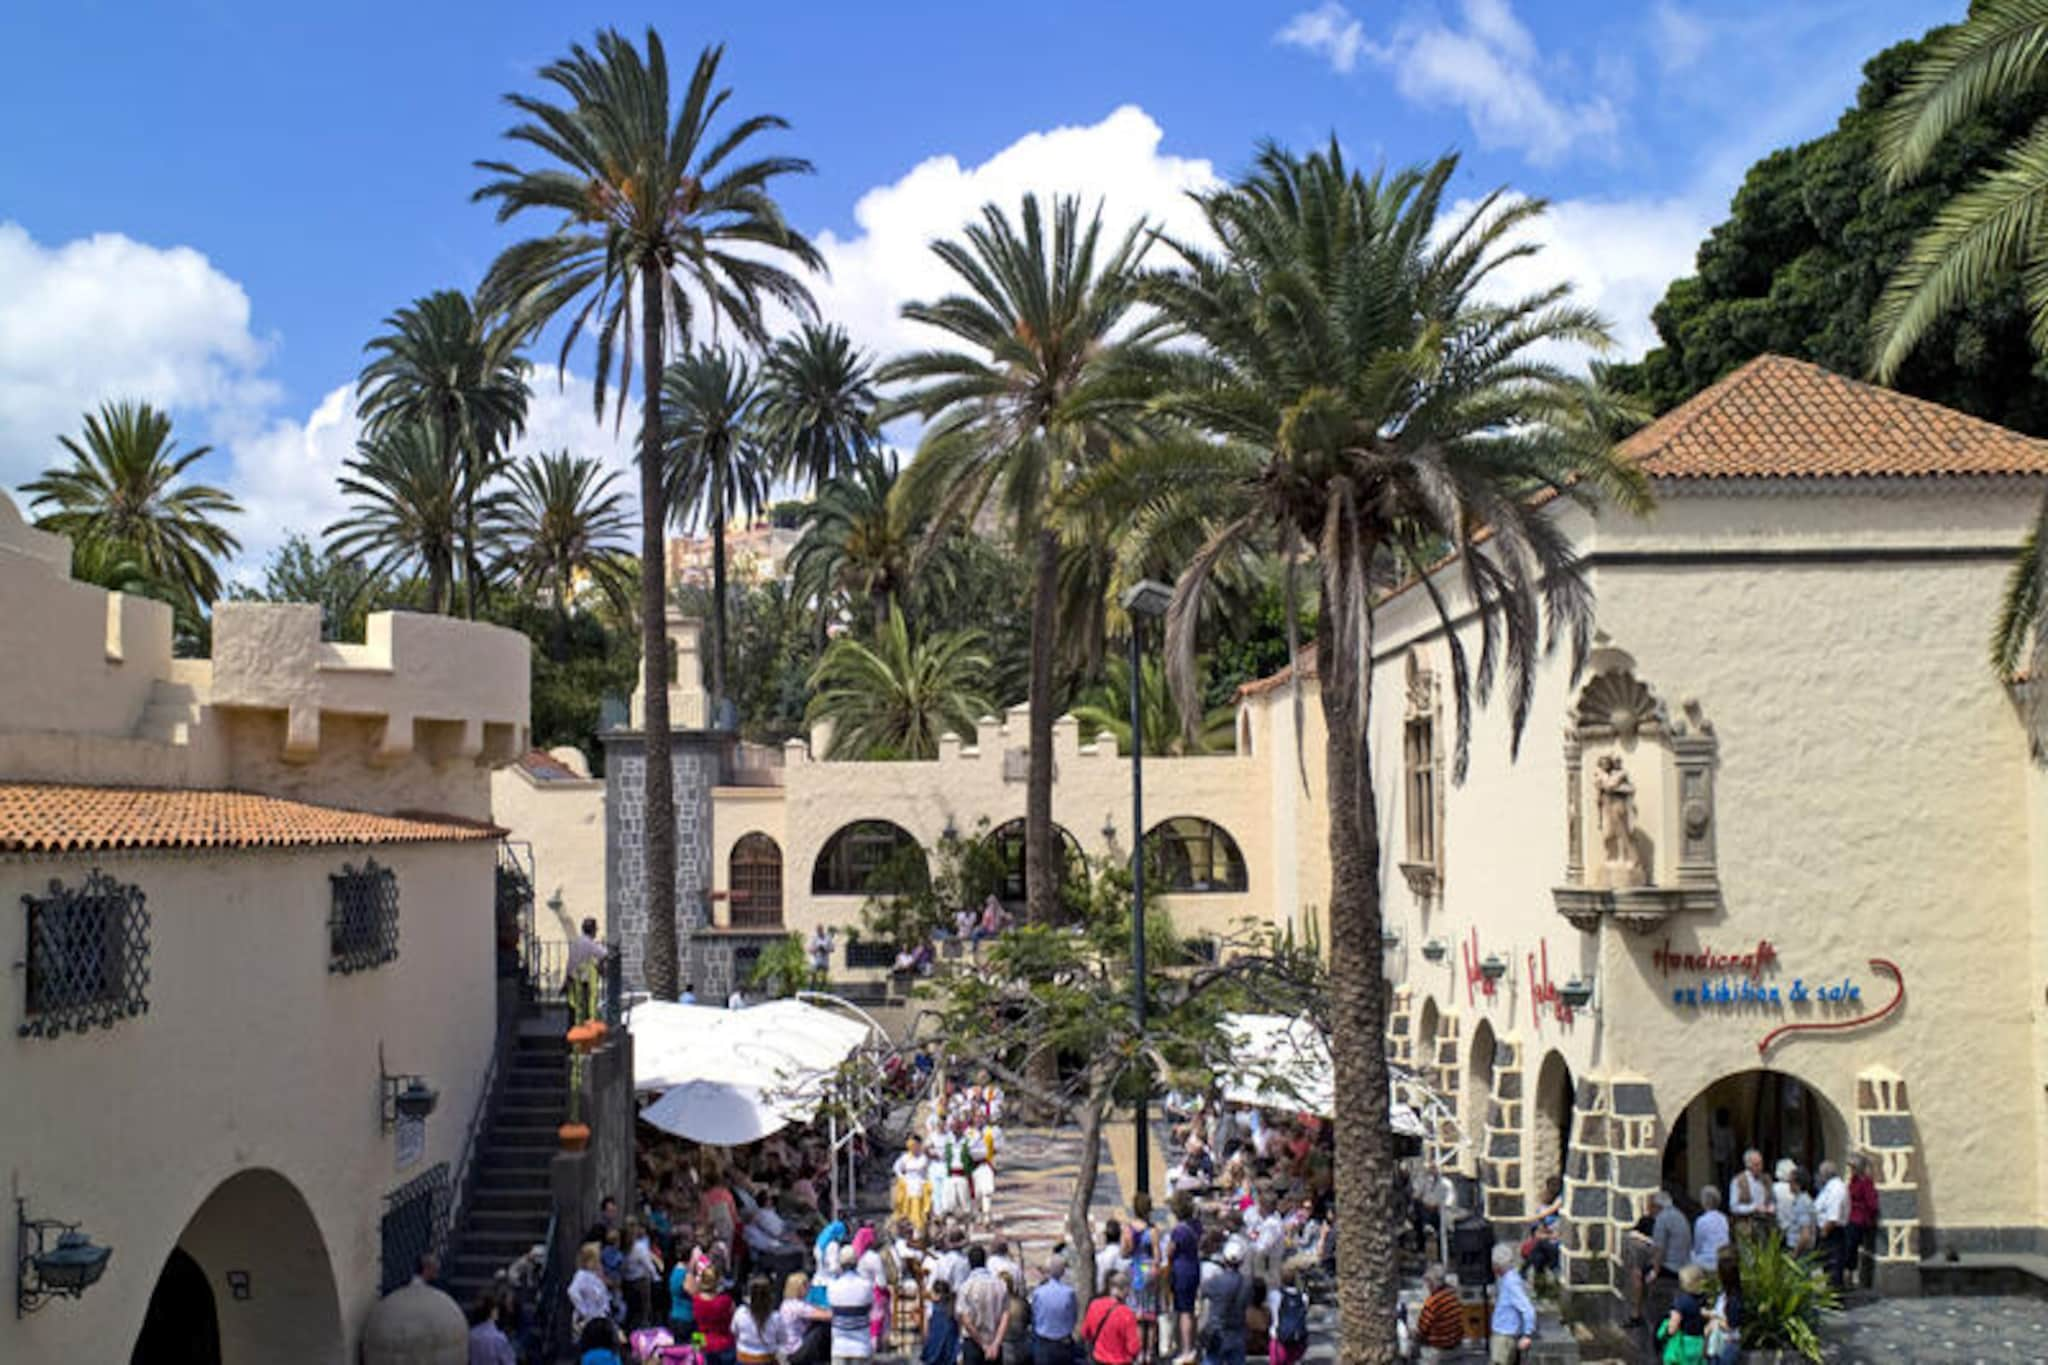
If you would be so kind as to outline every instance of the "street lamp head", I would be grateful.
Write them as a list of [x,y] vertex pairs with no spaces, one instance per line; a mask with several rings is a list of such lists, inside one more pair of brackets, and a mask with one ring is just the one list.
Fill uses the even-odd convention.
[[1138,582],[1125,590],[1121,597],[1121,604],[1130,615],[1158,618],[1165,615],[1173,599],[1172,589],[1164,584],[1148,579]]

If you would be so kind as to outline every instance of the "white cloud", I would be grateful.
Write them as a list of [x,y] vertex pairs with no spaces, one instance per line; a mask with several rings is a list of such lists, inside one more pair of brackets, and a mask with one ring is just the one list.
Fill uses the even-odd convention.
[[1274,42],[1300,48],[1325,58],[1336,73],[1347,74],[1353,70],[1365,45],[1364,26],[1337,0],[1328,0],[1317,8],[1296,13],[1274,36]]
[[[1490,278],[1488,288],[1495,296],[1516,296],[1547,288],[1562,279],[1574,283],[1574,302],[1597,309],[1611,325],[1617,344],[1609,359],[1633,359],[1658,342],[1649,314],[1673,279],[1691,273],[1697,247],[1717,215],[1711,201],[1698,195],[1664,199],[1566,200],[1551,203],[1548,212],[1524,228],[1522,237],[1543,247],[1539,254],[1510,262]],[[1476,201],[1465,201],[1453,207],[1445,221],[1457,221]]]
[[1321,54],[1340,72],[1350,71],[1360,54],[1391,72],[1398,93],[1417,104],[1461,108],[1482,145],[1520,149],[1535,164],[1552,164],[1580,145],[1610,146],[1619,125],[1613,100],[1606,91],[1575,100],[1554,95],[1545,84],[1553,69],[1507,0],[1461,0],[1457,21],[1435,17],[1401,23],[1382,44],[1367,37],[1360,22],[1337,0],[1329,0],[1319,8],[1297,14],[1275,39]]
[[[0,222],[0,487],[30,479],[62,454],[55,437],[78,431],[83,413],[112,398],[138,398],[188,414],[222,416],[256,411],[275,398],[275,388],[260,374],[271,345],[250,331],[250,299],[239,284],[190,247],[158,248],[112,232],[45,247],[14,222]],[[181,442],[187,450],[196,442],[188,431]]]
[[1186,192],[1213,186],[1218,180],[1210,161],[1163,154],[1161,126],[1140,108],[1124,105],[1096,124],[1029,133],[977,165],[964,166],[953,156],[928,158],[893,183],[868,190],[854,207],[858,234],[843,238],[827,230],[815,238],[831,274],[813,286],[822,315],[845,325],[858,342],[881,356],[940,342],[934,331],[899,317],[903,302],[934,299],[959,287],[958,279],[930,250],[933,240],[955,236],[991,201],[1015,217],[1024,192],[1036,190],[1043,205],[1056,194],[1077,194],[1086,209],[1102,201],[1105,239],[1112,242],[1141,217],[1181,235],[1198,232],[1201,218]]
[[1656,0],[1650,15],[1651,42],[1661,68],[1668,73],[1684,70],[1696,63],[1712,40],[1707,23],[1670,0]]

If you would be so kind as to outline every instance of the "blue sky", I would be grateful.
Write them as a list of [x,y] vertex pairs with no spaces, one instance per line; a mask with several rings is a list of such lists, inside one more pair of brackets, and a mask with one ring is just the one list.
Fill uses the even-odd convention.
[[[1765,150],[1826,131],[1853,95],[1861,63],[1885,45],[1961,15],[1964,0],[1656,0],[1618,5],[1546,0],[1384,0],[993,5],[760,3],[637,7],[439,1],[330,7],[220,0],[139,5],[28,0],[0,9],[0,118],[13,134],[0,161],[0,488],[33,476],[88,404],[127,393],[169,404],[185,440],[214,443],[207,472],[243,497],[248,557],[337,513],[332,476],[354,440],[349,383],[379,318],[420,293],[473,283],[510,235],[469,199],[475,158],[502,154],[506,90],[534,90],[533,69],[601,25],[660,28],[678,64],[722,40],[736,110],[781,112],[794,126],[775,143],[818,167],[783,193],[791,220],[820,237],[834,272],[818,289],[823,308],[880,351],[914,341],[895,308],[940,286],[924,246],[990,197],[1013,201],[1027,186],[1106,197],[1110,214],[1185,221],[1184,190],[1239,171],[1260,137],[1302,145],[1335,134],[1355,157],[1399,163],[1462,151],[1461,194],[1504,185],[1554,199],[1544,271],[1572,276],[1636,350],[1648,339],[1647,310],[1724,210],[1744,168]],[[614,433],[593,426],[575,360],[567,390],[543,383],[533,439],[620,459]]]

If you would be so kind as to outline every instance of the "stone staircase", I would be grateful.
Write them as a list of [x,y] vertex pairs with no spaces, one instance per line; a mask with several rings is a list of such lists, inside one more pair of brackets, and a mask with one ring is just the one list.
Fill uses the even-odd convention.
[[198,724],[205,700],[193,684],[160,679],[153,682],[147,703],[134,731],[135,737],[163,744],[182,746],[189,744],[192,727]]
[[451,1229],[442,1273],[450,1291],[465,1308],[514,1260],[545,1241],[552,1210],[551,1165],[558,1148],[557,1127],[565,1120],[569,1093],[565,1011],[533,1009],[523,1020],[507,1059],[502,1094],[492,1124],[478,1137],[466,1214],[460,1226]]

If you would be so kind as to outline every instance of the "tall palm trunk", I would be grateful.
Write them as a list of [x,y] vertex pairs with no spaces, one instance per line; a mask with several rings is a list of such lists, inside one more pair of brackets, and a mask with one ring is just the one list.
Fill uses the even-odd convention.
[[645,746],[643,879],[647,922],[641,962],[645,987],[655,999],[674,1001],[678,996],[676,912],[676,840],[669,702],[669,665],[666,626],[666,511],[660,387],[663,370],[664,312],[660,266],[651,263],[641,267],[643,396],[640,461],[640,487],[642,518],[641,609],[644,673],[644,742]]
[[715,728],[726,688],[726,634],[727,626],[726,603],[727,586],[725,540],[725,484],[723,459],[714,459],[711,472],[711,491],[713,550],[713,619],[710,690],[711,700],[711,723]]
[[448,568],[438,560],[430,564],[428,570],[428,586],[429,600],[428,607],[430,614],[442,614],[446,608],[449,596],[450,589]]
[[1031,628],[1032,661],[1028,706],[1028,762],[1026,816],[1026,922],[1043,925],[1054,923],[1058,913],[1061,868],[1052,815],[1054,772],[1052,737],[1056,703],[1053,695],[1059,541],[1056,530],[1041,528],[1036,536]]
[[1337,1281],[1341,1354],[1344,1365],[1392,1365],[1396,1358],[1394,1322],[1398,1269],[1392,1189],[1396,1157],[1389,1120],[1389,1074],[1386,1056],[1379,840],[1366,725],[1369,709],[1354,666],[1370,670],[1370,627],[1361,604],[1353,611],[1344,562],[1326,565],[1319,682],[1325,725],[1331,868],[1330,919],[1331,1048],[1335,1085],[1335,1199],[1346,1215],[1336,1221]]

